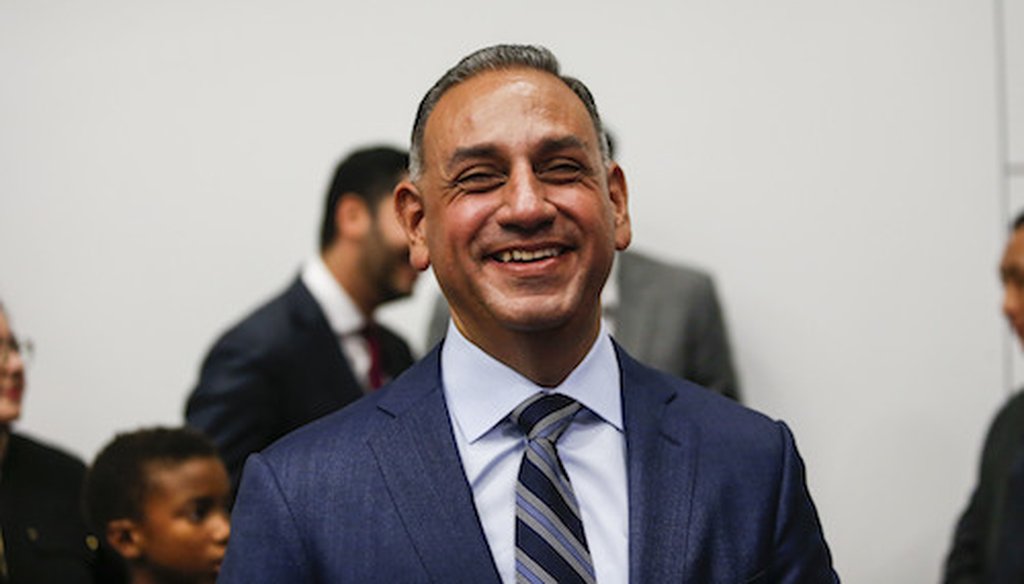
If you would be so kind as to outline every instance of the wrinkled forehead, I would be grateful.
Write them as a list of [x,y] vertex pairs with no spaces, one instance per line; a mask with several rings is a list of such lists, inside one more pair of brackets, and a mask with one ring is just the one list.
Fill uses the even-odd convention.
[[543,130],[550,126],[558,126],[576,136],[582,143],[599,151],[597,131],[583,102],[575,92],[558,77],[548,72],[527,68],[510,68],[480,73],[448,89],[440,98],[427,120],[424,131],[424,158],[429,160],[438,155],[443,156],[453,145],[481,140],[500,141],[513,139],[515,135],[531,130]]

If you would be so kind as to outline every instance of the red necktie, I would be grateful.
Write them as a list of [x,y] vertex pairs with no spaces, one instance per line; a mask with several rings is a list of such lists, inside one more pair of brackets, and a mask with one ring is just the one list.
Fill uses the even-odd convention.
[[383,385],[384,381],[381,359],[379,332],[377,325],[371,321],[363,328],[362,333],[367,343],[370,359],[370,366],[368,374],[368,380],[370,389],[375,390],[379,388]]

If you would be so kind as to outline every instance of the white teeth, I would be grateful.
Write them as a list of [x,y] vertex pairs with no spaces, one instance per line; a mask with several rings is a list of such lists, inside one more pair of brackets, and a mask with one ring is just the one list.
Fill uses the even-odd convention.
[[496,258],[501,262],[506,263],[511,261],[522,262],[526,262],[538,260],[559,255],[558,248],[549,248],[535,251],[519,250],[502,251]]

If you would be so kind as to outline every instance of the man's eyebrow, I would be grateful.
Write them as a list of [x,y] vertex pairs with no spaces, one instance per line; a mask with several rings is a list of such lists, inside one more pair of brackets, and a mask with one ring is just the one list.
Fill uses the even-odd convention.
[[499,150],[495,145],[487,144],[457,148],[447,162],[446,169],[450,172],[457,165],[466,160],[482,158],[495,158],[499,156]]
[[586,150],[586,144],[579,138],[573,135],[569,135],[564,137],[547,139],[542,142],[538,148],[539,155],[548,155],[559,151],[571,149],[577,149]]

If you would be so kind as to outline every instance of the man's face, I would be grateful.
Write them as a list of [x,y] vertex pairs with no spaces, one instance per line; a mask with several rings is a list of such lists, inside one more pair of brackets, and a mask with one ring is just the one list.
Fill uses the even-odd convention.
[[561,327],[598,327],[599,297],[616,249],[625,249],[630,238],[625,179],[617,164],[605,165],[599,151],[599,137],[582,102],[559,78],[543,72],[521,68],[482,73],[450,89],[440,100],[426,123],[423,148],[423,172],[416,185],[398,189],[399,205],[411,240],[413,264],[423,270],[431,263],[461,331],[474,341],[501,339],[502,332],[555,330]]
[[1004,287],[1003,310],[1008,322],[1020,341],[1024,345],[1024,228],[1014,230],[1007,244],[1000,266],[1000,276]]
[[0,310],[0,426],[6,426],[19,418],[22,410],[22,400],[25,388],[24,363],[20,351],[14,349],[18,344],[16,338],[11,330],[5,313]]
[[372,225],[365,238],[361,260],[362,270],[372,287],[379,295],[379,304],[410,295],[419,272],[410,265],[408,240],[402,227],[397,218],[392,197],[388,196],[380,201],[372,217]]
[[181,463],[151,463],[148,491],[144,501],[143,520],[135,527],[142,564],[156,575],[167,576],[169,581],[202,582],[215,583],[226,548],[230,531],[229,510],[230,485],[224,466],[218,458],[192,458]]

